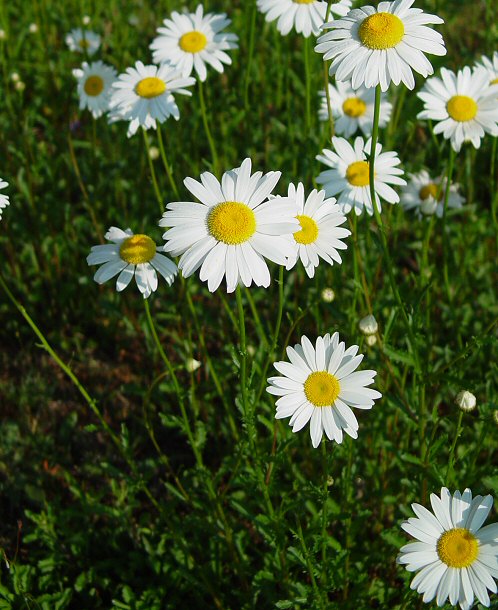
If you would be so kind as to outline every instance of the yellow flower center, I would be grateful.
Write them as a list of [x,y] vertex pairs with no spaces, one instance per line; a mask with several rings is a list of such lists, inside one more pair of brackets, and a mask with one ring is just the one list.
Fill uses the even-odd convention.
[[308,216],[304,215],[297,215],[296,217],[300,224],[301,230],[294,233],[293,235],[296,242],[304,245],[309,244],[315,242],[318,236],[318,228],[317,223],[313,219]]
[[451,118],[458,122],[464,122],[472,120],[476,116],[478,109],[476,102],[470,97],[462,95],[455,95],[448,100],[446,107],[447,111]]
[[304,384],[304,390],[306,397],[313,405],[317,407],[332,406],[334,402],[340,393],[340,384],[336,377],[325,371],[321,371],[317,372],[314,372],[309,375]]
[[365,113],[366,109],[366,105],[364,101],[360,98],[356,97],[352,97],[345,100],[342,106],[343,112],[348,116],[354,118],[360,117]]
[[479,552],[478,541],[474,535],[468,530],[464,528],[454,528],[443,533],[437,541],[437,552],[440,560],[450,567],[457,568],[469,567],[476,559]]
[[438,200],[442,200],[443,194],[440,190],[439,186],[434,183],[429,183],[421,188],[419,192],[419,196],[422,201],[424,201],[431,197]]
[[166,84],[162,79],[155,77],[146,77],[138,82],[135,88],[135,92],[136,92],[138,96],[149,99],[159,96],[165,92],[166,88]]
[[104,82],[101,77],[96,75],[92,75],[87,78],[84,85],[84,89],[85,93],[89,96],[97,96],[101,94],[104,88]]
[[90,44],[87,39],[82,38],[78,43],[80,48],[84,49],[88,49],[90,45]]
[[153,259],[156,254],[156,244],[151,238],[143,234],[136,234],[125,239],[120,246],[119,253],[122,260],[135,265],[148,262]]
[[489,84],[491,85],[498,84],[498,77],[496,78],[492,80],[491,80]]
[[405,31],[404,25],[400,18],[390,13],[380,12],[371,15],[364,19],[359,28],[359,36],[363,45],[371,49],[381,50],[395,47],[403,38]]
[[346,171],[346,178],[352,186],[361,187],[369,185],[370,181],[369,178],[369,163],[366,161],[357,161],[349,165]]
[[207,43],[207,39],[205,35],[201,32],[195,30],[182,35],[179,41],[179,45],[182,50],[189,53],[198,53],[206,47]]
[[316,0],[293,0],[295,3],[300,4],[310,4],[314,2]]
[[208,230],[215,239],[229,245],[233,245],[240,244],[247,241],[254,233],[256,229],[256,220],[254,212],[245,204],[239,202],[230,201],[220,203],[212,208],[209,213],[207,219]]

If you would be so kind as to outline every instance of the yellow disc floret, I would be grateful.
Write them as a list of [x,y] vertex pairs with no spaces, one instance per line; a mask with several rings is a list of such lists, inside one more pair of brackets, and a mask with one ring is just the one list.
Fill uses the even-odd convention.
[[478,556],[479,552],[478,540],[470,531],[464,528],[454,528],[443,533],[437,541],[437,552],[440,560],[450,567],[455,568],[463,568],[472,565]]
[[348,116],[353,118],[357,118],[361,116],[365,113],[366,109],[366,105],[364,101],[360,98],[356,97],[352,97],[345,100],[342,105],[343,112]]
[[88,49],[90,45],[90,43],[84,38],[82,38],[78,43],[80,48],[83,49]]
[[101,94],[104,88],[104,81],[100,76],[96,75],[92,75],[87,78],[84,85],[84,90],[87,95],[93,97],[97,96]]
[[370,181],[369,178],[369,163],[366,161],[357,161],[349,165],[346,171],[346,178],[352,186],[361,187],[369,185]]
[[162,79],[155,77],[146,77],[138,82],[135,88],[135,92],[136,92],[138,96],[149,99],[159,96],[165,92],[166,88],[166,84]]
[[446,105],[447,112],[451,118],[458,122],[466,122],[472,120],[476,116],[478,109],[477,103],[471,98],[464,95],[455,95],[449,99]]
[[293,0],[295,3],[300,4],[310,4],[314,2],[316,0]]
[[494,78],[496,79],[491,80],[489,84],[491,85],[498,84],[498,78]]
[[231,201],[227,201],[214,206],[210,211],[207,218],[207,224],[209,232],[217,240],[229,245],[233,245],[240,244],[247,241],[254,233],[256,229],[256,220],[254,212],[247,205],[243,203]]
[[297,243],[306,245],[315,242],[318,236],[319,231],[317,223],[310,217],[305,215],[297,215],[296,219],[300,222],[301,230],[296,232],[293,234],[294,238]]
[[125,239],[120,246],[119,253],[122,260],[135,265],[148,262],[153,259],[156,254],[156,244],[151,238],[143,234],[136,234]]
[[309,375],[304,384],[304,390],[306,397],[310,403],[317,407],[332,406],[336,399],[340,393],[340,384],[336,377],[325,371],[321,371],[317,372],[314,372]]
[[394,47],[402,40],[405,32],[404,24],[400,18],[390,13],[380,12],[371,15],[364,19],[360,26],[358,31],[359,37],[364,46],[371,49],[378,50],[382,50]]
[[207,43],[207,39],[204,33],[195,30],[182,35],[179,41],[179,45],[182,50],[189,53],[197,53],[201,51],[206,47]]
[[443,196],[442,190],[439,186],[434,183],[429,183],[421,188],[419,192],[419,196],[422,201],[424,201],[431,197],[434,199],[441,200]]

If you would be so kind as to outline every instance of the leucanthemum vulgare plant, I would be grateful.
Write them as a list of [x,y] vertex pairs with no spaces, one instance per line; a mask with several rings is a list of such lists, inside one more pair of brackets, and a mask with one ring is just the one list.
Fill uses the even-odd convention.
[[[0,15],[0,53],[3,70],[0,153],[3,182],[0,198],[0,315],[0,432],[1,546],[0,608],[159,610],[166,607],[315,610],[418,609],[427,603],[466,608],[496,605],[497,535],[491,498],[496,488],[496,315],[495,264],[497,249],[496,138],[479,112],[472,120],[486,132],[476,149],[470,140],[456,151],[439,126],[446,118],[417,118],[425,101],[416,94],[440,89],[427,75],[455,75],[455,95],[483,100],[494,81],[493,3],[431,5],[431,15],[409,0],[353,9],[349,2],[306,1],[186,4],[130,2],[84,5],[69,0],[65,3],[11,3]],[[97,49],[66,46],[63,35],[79,24],[102,33]],[[457,101],[441,97],[439,115],[455,111]],[[465,120],[450,128],[469,135]]]

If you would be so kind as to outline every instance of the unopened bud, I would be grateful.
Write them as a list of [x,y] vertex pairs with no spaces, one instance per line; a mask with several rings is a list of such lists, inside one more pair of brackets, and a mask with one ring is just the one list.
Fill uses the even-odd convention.
[[187,371],[192,373],[196,371],[201,366],[201,362],[193,358],[192,358],[188,360],[187,359],[186,366]]
[[323,302],[328,303],[329,303],[333,302],[335,298],[335,294],[332,288],[323,288],[321,295]]
[[7,37],[5,30],[1,29],[0,30],[0,40],[5,40]]
[[35,23],[31,23],[29,26],[29,32],[33,34],[37,33],[38,31],[38,25]]
[[91,16],[86,15],[84,17],[83,15],[82,21],[84,25],[89,25],[91,20],[90,17]]
[[23,91],[24,90],[26,86],[24,82],[20,80],[15,83],[15,89],[19,91]]
[[13,82],[15,83],[19,81],[20,80],[20,76],[17,72],[13,72],[10,77]]
[[368,346],[370,347],[374,346],[377,342],[377,338],[375,334],[371,334],[373,335],[368,335],[365,340]]
[[359,327],[360,331],[366,335],[375,335],[378,331],[378,323],[373,315],[369,315],[361,319],[359,323]]
[[158,159],[160,154],[160,152],[158,148],[154,146],[151,146],[149,149],[149,155],[150,159],[154,161]]
[[476,398],[470,391],[463,390],[457,394],[455,401],[458,407],[462,410],[468,412],[472,411],[476,406]]

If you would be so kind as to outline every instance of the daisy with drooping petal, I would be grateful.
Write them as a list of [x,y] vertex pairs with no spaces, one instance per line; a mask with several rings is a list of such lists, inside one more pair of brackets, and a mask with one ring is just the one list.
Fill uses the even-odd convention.
[[324,431],[329,439],[342,444],[344,431],[353,438],[357,438],[358,422],[351,408],[371,409],[375,400],[383,396],[378,391],[365,387],[373,383],[376,372],[372,370],[355,371],[363,359],[363,354],[357,355],[359,347],[354,345],[346,349],[344,342],[339,342],[339,335],[336,331],[332,336],[317,337],[315,347],[306,336],[302,336],[301,343],[285,349],[290,362],[281,361],[274,363],[274,367],[283,377],[269,377],[267,391],[271,394],[278,396],[276,419],[291,417],[289,424],[293,427],[293,432],[300,431],[310,420],[310,431],[313,447],[318,447]]
[[436,597],[437,606],[443,606],[448,596],[451,605],[459,605],[462,610],[469,610],[473,604],[475,596],[487,608],[490,603],[487,588],[496,594],[497,588],[493,578],[498,578],[498,523],[481,527],[488,516],[493,504],[492,495],[472,497],[471,489],[466,488],[462,495],[458,490],[452,495],[447,488],[443,486],[440,497],[433,493],[430,498],[434,514],[418,503],[411,504],[417,518],[411,518],[402,524],[402,528],[419,541],[407,544],[401,548],[396,562],[405,565],[407,570],[411,572],[419,571],[412,581],[410,587],[423,595],[423,602],[429,602]]
[[[0,220],[2,217],[2,213],[4,208],[5,208],[10,204],[9,197],[6,195],[0,193]],[[8,186],[8,183],[0,179],[0,190],[3,189]]]
[[286,266],[287,270],[292,269],[300,258],[308,276],[312,278],[321,258],[331,265],[335,262],[340,264],[342,260],[338,250],[348,248],[341,240],[352,234],[349,230],[338,226],[347,221],[341,209],[337,204],[335,198],[325,198],[325,191],[313,190],[305,200],[304,187],[300,182],[297,187],[293,183],[288,186],[288,200],[295,202],[300,230],[294,233],[293,237],[297,245],[297,250],[295,256],[289,258]]
[[425,13],[420,9],[411,7],[415,0],[396,0],[392,2],[380,2],[377,8],[366,6],[351,11],[342,19],[325,24],[322,29],[331,30],[319,38],[315,51],[324,54],[324,61],[333,60],[329,68],[330,75],[335,75],[337,81],[351,81],[354,90],[363,85],[368,88],[380,85],[382,91],[386,91],[391,81],[397,86],[401,81],[411,90],[415,85],[412,69],[426,77],[434,72],[432,66],[423,53],[445,56],[446,52],[442,35],[426,25],[444,23],[440,17]]
[[476,67],[484,67],[488,72],[490,81],[489,84],[491,85],[498,84],[498,51],[495,51],[493,54],[492,60],[485,56],[482,56],[480,62],[476,62]]
[[158,35],[149,46],[153,52],[153,61],[157,63],[167,62],[181,72],[183,77],[189,77],[194,69],[201,81],[205,81],[207,74],[206,65],[210,65],[219,72],[223,72],[223,64],[231,65],[231,58],[225,51],[238,48],[237,42],[238,38],[235,34],[221,32],[232,22],[224,14],[204,13],[203,5],[199,5],[194,13],[183,13],[173,12],[170,19],[165,19],[162,27],[158,28]]
[[95,119],[108,111],[111,92],[111,87],[117,76],[116,70],[111,66],[105,64],[101,61],[89,63],[83,62],[81,69],[74,69],[73,74],[78,80],[78,86],[77,88],[80,100],[79,106],[81,110],[88,108]]
[[[320,173],[317,179],[317,183],[322,184],[327,196],[334,196],[339,193],[338,203],[346,214],[353,208],[358,216],[365,207],[368,215],[373,215],[373,209],[369,186],[369,163],[366,159],[370,153],[371,143],[369,138],[365,143],[362,137],[357,137],[352,147],[346,139],[333,136],[332,143],[336,152],[326,149],[315,158],[331,168]],[[381,211],[380,197],[392,204],[399,202],[399,196],[389,184],[405,185],[406,181],[400,177],[404,173],[398,166],[400,161],[395,152],[382,152],[382,147],[378,142],[375,151],[375,187],[377,208]]]
[[420,119],[430,119],[438,122],[434,127],[434,134],[442,133],[444,138],[449,139],[454,150],[459,152],[463,143],[467,141],[471,142],[475,148],[479,148],[481,138],[487,133],[498,136],[498,105],[496,101],[498,94],[498,85],[489,85],[489,72],[484,68],[477,68],[472,71],[469,67],[465,67],[456,74],[444,68],[441,69],[441,79],[436,77],[427,80],[422,90],[416,94],[424,101],[424,110],[416,116]]
[[163,122],[171,115],[178,121],[180,116],[178,107],[172,94],[176,93],[190,96],[191,92],[184,88],[195,84],[195,78],[183,78],[178,70],[166,64],[160,66],[150,65],[146,66],[138,60],[134,67],[129,67],[125,73],[120,75],[113,85],[113,91],[111,95],[110,108],[116,110],[117,114],[130,121],[129,134],[133,135],[141,125],[144,129],[156,128],[156,121]]
[[[374,115],[375,89],[362,87],[354,91],[349,82],[338,82],[334,85],[329,84],[329,90],[332,114],[335,120],[334,125],[336,135],[340,135],[349,138],[359,129],[367,136],[371,135]],[[380,128],[384,127],[391,118],[392,104],[386,100],[386,95],[382,93],[380,106],[379,123]],[[323,121],[328,121],[328,111],[327,98],[324,90],[319,93],[322,99],[318,118]]]
[[99,49],[101,42],[101,36],[91,31],[80,29],[82,28],[77,28],[70,31],[66,36],[65,41],[71,51],[85,52],[90,56],[94,54]]
[[251,160],[246,158],[241,167],[225,172],[220,183],[214,175],[208,172],[201,174],[199,182],[191,178],[184,179],[185,186],[202,203],[190,202],[170,202],[159,224],[169,228],[162,237],[167,241],[164,250],[175,256],[182,254],[179,265],[184,277],[190,276],[200,267],[200,281],[207,281],[209,291],[214,292],[226,276],[227,292],[233,292],[239,283],[249,287],[253,282],[259,286],[269,287],[270,275],[265,257],[283,266],[294,253],[296,246],[292,235],[300,228],[296,217],[295,203],[283,197],[267,200],[280,178],[281,172],[263,173],[259,171],[251,175]]
[[88,265],[102,265],[94,275],[94,279],[97,283],[101,284],[117,275],[116,290],[119,292],[125,289],[134,276],[138,287],[144,298],[148,298],[158,287],[158,279],[156,271],[164,278],[168,285],[172,284],[177,272],[177,267],[169,258],[158,252],[155,242],[145,234],[134,234],[130,229],[122,230],[116,227],[111,227],[104,237],[113,244],[93,246],[87,260]]
[[[257,7],[265,16],[266,22],[271,22],[278,19],[277,24],[277,28],[282,35],[287,35],[294,26],[297,33],[301,34],[308,38],[312,33],[316,36],[319,32],[321,27],[324,23],[327,11],[327,2],[322,0],[257,0]],[[351,0],[342,0],[331,5],[331,13],[341,16],[346,15],[351,7]]]
[[[422,170],[415,174],[409,174],[409,180],[407,186],[402,189],[400,203],[405,210],[413,210],[418,217],[435,215],[440,218],[443,216],[445,191],[447,181],[446,177],[434,179],[432,179],[426,170]],[[450,189],[448,199],[448,208],[460,209],[465,200],[458,192],[459,184],[450,184]]]

